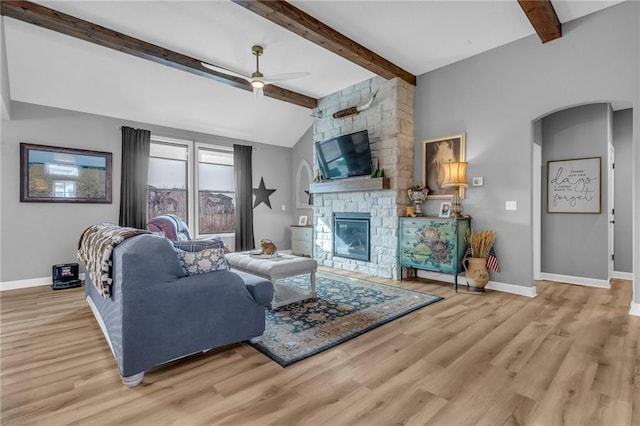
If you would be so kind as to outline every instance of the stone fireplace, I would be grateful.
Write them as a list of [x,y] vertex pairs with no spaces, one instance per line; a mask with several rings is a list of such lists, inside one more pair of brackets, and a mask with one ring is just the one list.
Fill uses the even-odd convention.
[[[368,185],[375,180],[365,176],[312,185],[313,196],[314,258],[322,265],[387,278],[399,279],[398,255],[398,217],[402,215],[408,202],[407,188],[413,186],[414,142],[413,110],[415,87],[399,79],[387,80],[380,77],[376,77],[321,99],[316,110],[313,131],[313,141],[322,141],[333,137],[366,129],[368,131],[374,168],[382,169],[389,184],[384,186]],[[369,220],[368,256],[345,256],[345,247],[341,253],[333,252],[337,244],[339,248],[342,242],[336,241],[334,234],[334,216],[346,213],[362,216],[367,215]],[[333,118],[333,113],[349,107],[365,104],[375,93],[376,97],[370,108],[358,114],[343,118]],[[352,248],[357,242],[352,242],[351,252],[361,252]],[[319,170],[316,163],[313,170]],[[323,187],[320,191],[313,188],[318,187]]]

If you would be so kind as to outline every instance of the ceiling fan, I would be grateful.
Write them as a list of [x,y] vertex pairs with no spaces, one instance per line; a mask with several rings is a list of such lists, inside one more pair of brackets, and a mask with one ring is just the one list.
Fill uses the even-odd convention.
[[310,74],[307,72],[299,72],[279,74],[266,77],[259,71],[259,58],[263,53],[264,50],[262,46],[258,45],[254,45],[252,48],[252,54],[256,56],[256,71],[251,74],[251,76],[246,76],[236,72],[220,67],[203,62],[200,63],[205,67],[214,71],[232,76],[241,78],[249,82],[253,88],[253,92],[256,98],[259,99],[263,96],[263,87],[268,84],[276,83],[282,81],[303,77]]

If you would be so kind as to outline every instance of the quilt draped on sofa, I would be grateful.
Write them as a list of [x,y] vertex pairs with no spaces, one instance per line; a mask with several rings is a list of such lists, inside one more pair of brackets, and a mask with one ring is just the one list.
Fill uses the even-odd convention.
[[109,223],[100,223],[89,227],[84,231],[79,240],[77,256],[79,261],[85,264],[86,270],[99,293],[103,296],[108,298],[111,294],[112,279],[111,272],[111,255],[114,247],[126,239],[137,235],[152,232],[139,229],[124,227]]

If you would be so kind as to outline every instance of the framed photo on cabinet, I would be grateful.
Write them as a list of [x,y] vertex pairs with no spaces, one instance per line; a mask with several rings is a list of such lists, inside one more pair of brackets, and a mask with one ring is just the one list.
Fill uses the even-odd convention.
[[443,202],[440,204],[439,217],[444,218],[449,218],[451,215],[451,207],[452,203],[450,202]]

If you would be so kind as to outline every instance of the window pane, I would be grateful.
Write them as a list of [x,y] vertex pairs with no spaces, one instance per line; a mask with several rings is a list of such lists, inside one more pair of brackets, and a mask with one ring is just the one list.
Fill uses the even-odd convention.
[[187,187],[187,161],[171,160],[151,157],[149,160],[149,167],[148,184],[157,188],[186,189]]
[[231,233],[235,232],[235,193],[218,193],[211,191],[199,191],[199,234]]
[[221,164],[233,166],[233,152],[204,149],[198,149],[198,159],[199,163]]
[[156,158],[150,157],[149,162],[148,205],[148,218],[150,219],[158,215],[171,213],[177,215],[186,221],[188,217],[187,198],[187,162],[182,160],[172,160],[161,158]]
[[235,185],[234,170],[233,166],[199,163],[199,190],[206,190],[226,192],[235,192]]
[[174,145],[162,143],[153,143],[152,141],[150,148],[150,156],[170,159],[181,160],[186,162],[188,159],[188,146],[178,145]]
[[200,149],[197,156],[201,160],[198,164],[199,204],[199,234],[223,233],[235,233],[235,185],[232,153]]

